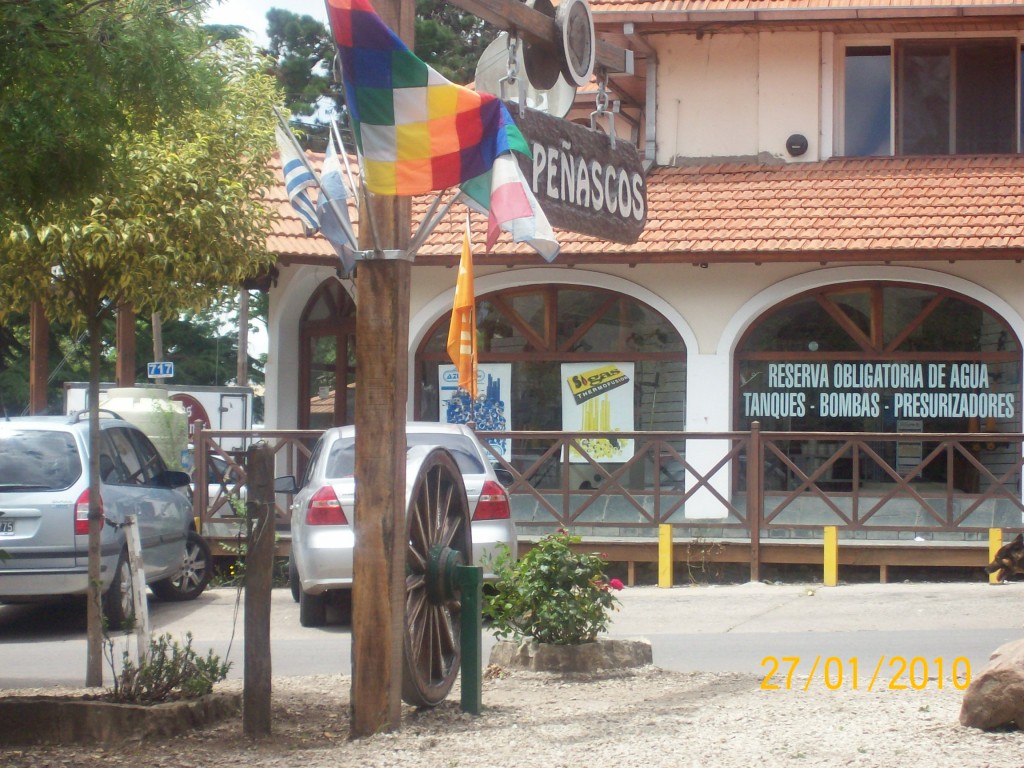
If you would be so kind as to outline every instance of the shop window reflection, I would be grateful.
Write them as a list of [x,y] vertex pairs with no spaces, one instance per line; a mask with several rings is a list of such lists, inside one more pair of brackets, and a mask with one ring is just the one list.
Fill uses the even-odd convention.
[[[817,290],[768,311],[743,338],[736,352],[735,427],[745,431],[756,420],[764,431],[807,433],[1014,433],[1020,431],[1020,346],[1015,334],[999,316],[968,298],[937,289],[872,282]],[[829,493],[886,492],[907,480],[920,492],[982,493],[991,482],[978,464],[1000,479],[1014,464],[1018,450],[1013,444],[971,439],[955,450],[935,451],[940,443],[926,438],[870,441],[854,455],[833,458],[842,443],[816,436],[777,443],[788,462],[767,454],[764,472],[766,489],[777,491],[807,490],[807,480],[816,474],[816,488]],[[1017,472],[1007,482],[1019,486]]]

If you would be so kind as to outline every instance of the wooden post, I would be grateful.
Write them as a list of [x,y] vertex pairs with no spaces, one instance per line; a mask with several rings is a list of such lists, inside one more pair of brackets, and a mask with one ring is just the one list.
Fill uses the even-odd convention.
[[243,728],[245,734],[252,738],[271,734],[271,672],[270,617],[273,555],[275,542],[273,474],[273,452],[266,443],[261,442],[248,450],[247,457],[247,506],[249,527],[245,570]]
[[401,683],[405,596],[405,560],[407,547],[405,529],[407,363],[410,265],[407,261],[362,262],[357,269],[359,304],[357,312],[356,471],[355,547],[353,554],[353,590],[351,732],[354,737],[370,736],[382,730],[397,730],[401,723]]
[[248,382],[248,355],[247,351],[248,343],[249,307],[249,291],[243,287],[239,293],[238,334],[238,347],[236,380],[237,386],[246,386]]
[[129,564],[132,577],[132,591],[137,649],[137,658],[140,665],[148,658],[150,639],[150,623],[149,619],[143,556],[137,515],[130,514],[125,517],[126,542],[128,547]]
[[[408,339],[411,263],[403,258],[378,258],[359,261],[356,272],[358,302],[356,317],[356,456],[355,479],[358,492],[354,524],[353,581],[351,737],[358,738],[401,728],[401,687],[405,600],[405,562],[407,546],[405,523],[406,453],[406,420],[408,393]],[[377,197],[362,200],[359,241],[362,249],[378,248],[404,252],[410,240],[411,199]],[[381,18],[410,48],[414,49],[415,4],[410,0],[381,0],[374,4]],[[374,243],[373,228],[380,240]]]
[[759,582],[761,558],[760,542],[763,502],[762,476],[763,456],[763,448],[760,436],[760,422],[755,421],[751,424],[750,441],[747,453],[746,479],[747,487],[747,517],[750,536],[750,582]]
[[135,385],[136,342],[135,323],[135,313],[133,307],[128,303],[119,308],[116,314],[116,344],[117,348],[115,378],[118,387],[130,387]]
[[29,384],[29,412],[33,415],[45,414],[47,410],[48,351],[49,341],[49,322],[46,317],[43,305],[40,301],[33,301],[30,310],[30,361]]
[[153,343],[152,358],[153,362],[164,362],[164,354],[162,332],[162,315],[158,312],[154,312],[151,316],[152,339]]

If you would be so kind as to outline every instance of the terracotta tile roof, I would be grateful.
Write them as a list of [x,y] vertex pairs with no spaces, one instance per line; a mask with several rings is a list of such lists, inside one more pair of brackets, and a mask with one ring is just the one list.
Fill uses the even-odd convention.
[[897,15],[902,12],[914,13],[929,9],[970,9],[991,11],[995,9],[1008,10],[1016,7],[1020,13],[1020,4],[1001,0],[592,0],[591,7],[595,14],[631,12],[652,14],[679,13],[755,13],[789,11],[813,12],[874,11],[885,11],[887,15]]
[[[648,222],[638,242],[629,246],[572,233],[558,232],[563,251],[555,263],[629,262],[792,261],[869,261],[915,259],[1024,259],[1024,155],[1016,156],[835,159],[822,162],[778,165],[728,164],[654,168],[648,176]],[[268,244],[286,262],[334,254],[322,236],[305,238],[281,188],[271,193],[284,214]],[[457,264],[466,209],[457,203],[438,225],[417,256],[417,263]],[[531,250],[502,235],[490,256],[482,251],[485,220],[473,213],[471,224],[481,260],[498,257],[505,263],[544,263]],[[428,198],[414,200],[413,225],[424,219]]]

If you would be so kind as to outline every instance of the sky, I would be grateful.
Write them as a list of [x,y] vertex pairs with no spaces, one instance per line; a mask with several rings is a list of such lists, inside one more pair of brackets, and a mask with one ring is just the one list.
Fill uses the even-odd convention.
[[211,6],[204,18],[205,22],[211,24],[228,24],[244,26],[253,31],[253,39],[261,45],[267,44],[266,27],[267,29],[266,14],[272,8],[278,8],[290,11],[299,15],[309,15],[327,25],[327,17],[325,0],[221,0],[211,0]]

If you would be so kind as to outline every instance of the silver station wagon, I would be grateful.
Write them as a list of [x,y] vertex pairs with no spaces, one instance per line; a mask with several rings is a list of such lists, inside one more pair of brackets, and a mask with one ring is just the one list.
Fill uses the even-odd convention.
[[[10,418],[0,422],[0,554],[0,602],[23,602],[68,595],[85,595],[88,584],[89,433],[86,413],[71,416]],[[101,576],[104,612],[111,627],[119,628],[132,613],[132,595],[124,523],[127,515],[136,515],[142,544],[145,577],[155,596],[167,600],[192,600],[205,589],[212,573],[209,545],[193,531],[192,508],[186,491],[190,479],[186,473],[168,470],[156,448],[140,429],[129,422],[101,414],[100,492],[103,515],[101,534]]]

